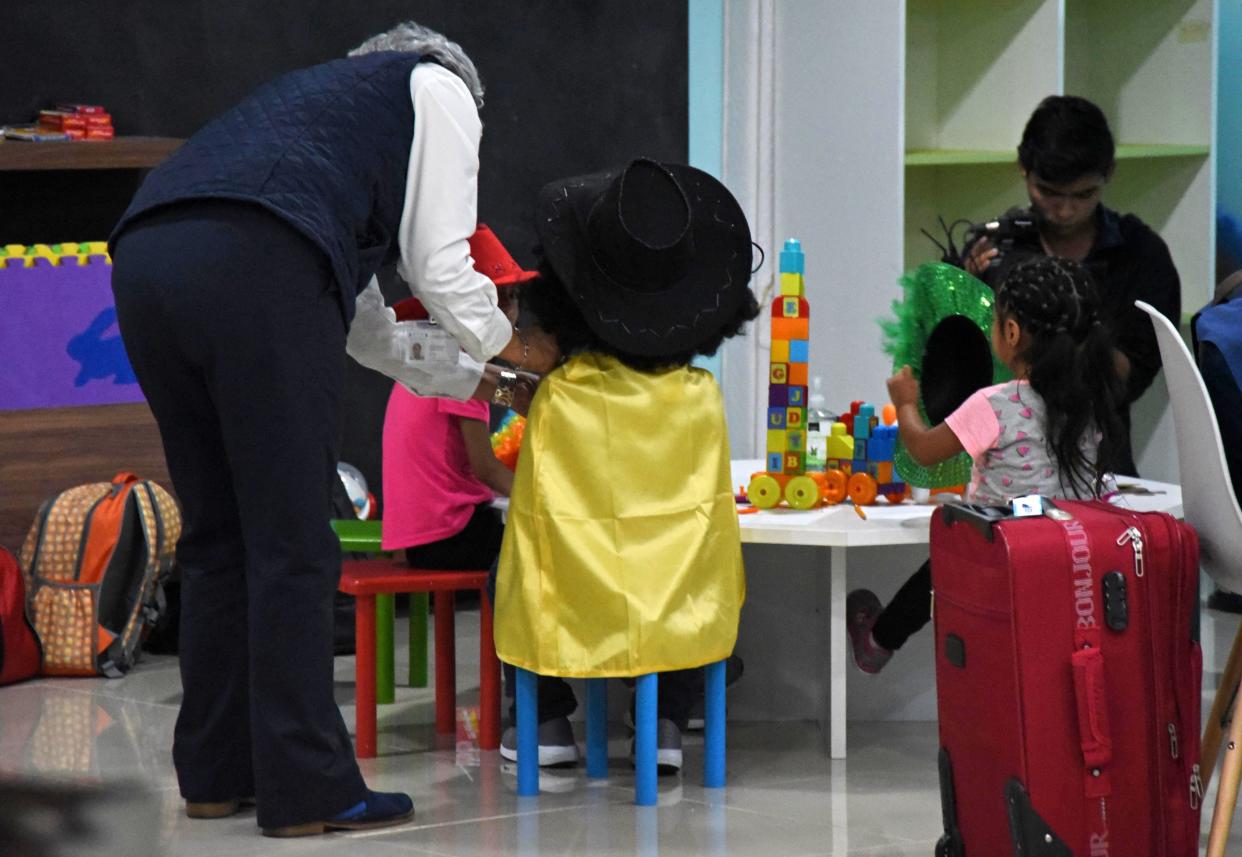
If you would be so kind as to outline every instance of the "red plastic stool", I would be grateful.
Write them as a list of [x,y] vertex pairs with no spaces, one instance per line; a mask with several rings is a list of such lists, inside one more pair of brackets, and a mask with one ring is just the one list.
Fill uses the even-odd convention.
[[[356,597],[356,755],[359,759],[376,757],[376,676],[375,595],[420,592],[452,593],[458,590],[477,589],[480,593],[480,690],[479,747],[485,750],[498,749],[500,740],[500,667],[493,643],[492,607],[486,591],[488,571],[415,570],[387,559],[363,559],[343,562],[339,590]],[[434,598],[436,675],[435,683],[436,731],[440,734],[455,735],[456,690],[455,621],[453,597]]]

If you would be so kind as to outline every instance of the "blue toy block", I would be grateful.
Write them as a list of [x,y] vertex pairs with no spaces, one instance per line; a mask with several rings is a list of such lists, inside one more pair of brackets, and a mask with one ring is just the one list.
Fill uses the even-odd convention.
[[769,452],[767,456],[767,465],[766,470],[771,473],[779,473],[783,472],[783,463],[784,461],[783,452]]
[[804,273],[804,257],[799,239],[791,238],[786,240],[780,255],[780,271],[788,273]]
[[790,362],[800,362],[805,363],[809,362],[809,340],[803,339],[795,339],[789,341],[790,352],[789,357]]
[[856,461],[866,461],[868,457],[867,451],[868,449],[868,440],[855,436],[854,443],[854,456]]
[[874,406],[870,404],[862,404],[859,408],[856,419],[861,419],[869,422],[875,415]]
[[865,440],[871,438],[871,429],[869,421],[860,418],[861,414],[855,417],[853,424],[854,429],[853,436],[857,439]]
[[787,387],[787,407],[796,407],[801,408],[806,407],[807,399],[807,387],[791,385]]
[[779,407],[783,408],[788,406],[788,385],[771,384],[769,387],[769,407]]
[[768,410],[768,430],[783,429],[786,427],[786,419],[787,409],[783,407],[770,407]]

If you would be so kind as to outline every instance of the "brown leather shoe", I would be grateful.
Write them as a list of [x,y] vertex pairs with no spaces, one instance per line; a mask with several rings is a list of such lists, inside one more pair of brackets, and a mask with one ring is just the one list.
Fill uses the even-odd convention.
[[225,801],[215,802],[186,802],[186,816],[193,819],[217,819],[229,817],[239,812],[243,806],[252,806],[256,803],[253,797],[249,798],[237,798]]

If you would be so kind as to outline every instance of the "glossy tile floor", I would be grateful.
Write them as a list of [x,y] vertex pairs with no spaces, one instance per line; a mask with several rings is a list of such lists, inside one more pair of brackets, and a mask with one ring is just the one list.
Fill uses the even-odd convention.
[[[62,844],[46,853],[16,846],[4,856],[48,855],[235,857],[250,855],[535,855],[873,855],[930,857],[939,834],[940,816],[935,767],[936,729],[932,723],[851,723],[849,760],[833,762],[823,754],[821,734],[812,723],[730,723],[728,738],[729,787],[706,791],[697,782],[701,769],[701,736],[687,735],[684,777],[661,780],[659,808],[634,808],[624,728],[618,723],[610,748],[614,771],[609,781],[590,782],[580,770],[544,774],[539,798],[517,798],[512,770],[494,753],[480,753],[468,742],[440,741],[434,736],[432,691],[399,688],[397,704],[380,708],[380,757],[361,764],[371,787],[411,792],[417,808],[416,819],[402,827],[360,834],[337,834],[301,840],[273,840],[259,837],[252,810],[218,822],[186,819],[168,756],[181,687],[175,658],[149,656],[132,674],[120,680],[42,680],[0,689],[0,775],[76,788],[126,780],[146,787],[115,785],[105,792],[120,801],[97,812],[103,833],[88,846],[70,838],[53,810],[27,825]],[[468,704],[477,690],[477,668],[469,654],[477,649],[477,612],[458,614],[460,700]],[[353,728],[353,658],[337,658],[337,700]],[[1229,620],[1204,623],[1223,659],[1237,623]],[[0,827],[12,824],[3,806],[15,807],[0,793]],[[1242,853],[1242,830],[1232,837],[1230,853]],[[1214,685],[1218,673],[1209,669],[1204,684]],[[1208,816],[1216,794],[1213,786],[1207,800]]]

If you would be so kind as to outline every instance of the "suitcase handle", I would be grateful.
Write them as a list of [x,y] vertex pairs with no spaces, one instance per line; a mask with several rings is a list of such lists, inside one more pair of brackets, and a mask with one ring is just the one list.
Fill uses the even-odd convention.
[[1095,646],[1076,650],[1071,657],[1074,679],[1081,747],[1085,764],[1094,779],[1105,780],[1101,773],[1095,773],[1106,766],[1111,761],[1112,749],[1111,729],[1108,714],[1103,652]]
[[1003,507],[986,506],[972,503],[950,503],[943,506],[941,512],[945,525],[950,527],[959,522],[967,523],[977,529],[986,541],[993,542],[993,526],[997,523],[1011,517],[1009,510]]

